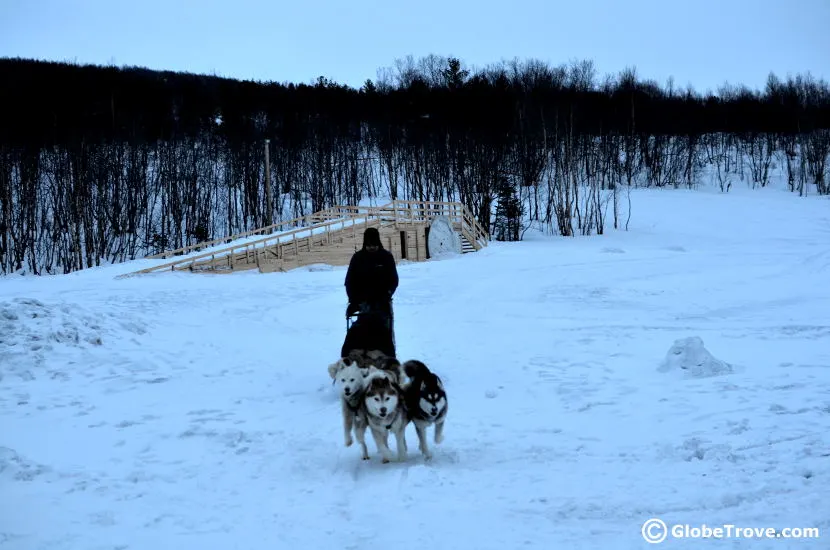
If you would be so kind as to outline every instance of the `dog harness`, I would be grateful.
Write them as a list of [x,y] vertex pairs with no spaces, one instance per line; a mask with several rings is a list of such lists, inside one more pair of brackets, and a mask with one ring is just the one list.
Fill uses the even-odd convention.
[[[347,406],[354,414],[358,414],[360,409],[360,394],[356,394],[353,396],[345,400]],[[354,406],[352,403],[353,398],[356,404]],[[358,399],[354,399],[356,397]]]

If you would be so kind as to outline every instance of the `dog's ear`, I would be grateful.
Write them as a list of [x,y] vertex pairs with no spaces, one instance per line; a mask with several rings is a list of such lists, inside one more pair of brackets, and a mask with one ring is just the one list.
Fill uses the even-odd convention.
[[423,362],[416,360],[407,360],[403,365],[403,369],[406,375],[410,378],[414,378],[420,375],[421,376],[430,371]]
[[381,376],[370,377],[367,387],[367,394],[370,390],[374,390],[376,392],[380,390],[383,390],[385,386],[388,386],[389,382],[388,378]]

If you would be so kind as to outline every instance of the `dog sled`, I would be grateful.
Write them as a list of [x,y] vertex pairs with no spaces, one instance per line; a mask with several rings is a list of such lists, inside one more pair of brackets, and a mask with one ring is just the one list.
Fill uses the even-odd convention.
[[377,350],[389,357],[396,357],[394,330],[394,318],[391,300],[387,302],[364,303],[358,304],[355,308],[349,307],[346,312],[346,335],[341,350],[341,357],[347,357],[353,350]]

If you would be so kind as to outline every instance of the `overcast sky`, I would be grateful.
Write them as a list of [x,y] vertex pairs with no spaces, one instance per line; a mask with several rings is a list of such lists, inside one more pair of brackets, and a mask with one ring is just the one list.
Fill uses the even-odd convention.
[[266,81],[309,83],[320,75],[358,88],[367,78],[375,79],[379,68],[393,65],[396,58],[433,54],[458,57],[469,66],[479,67],[513,57],[538,59],[557,65],[575,59],[592,59],[600,76],[635,65],[640,77],[654,79],[663,85],[671,75],[679,88],[691,84],[697,91],[715,90],[726,81],[762,89],[770,70],[781,76],[808,72],[830,81],[830,0],[464,0],[296,0],[289,2],[274,0],[0,0],[0,57],[18,57],[100,64],[133,65]]

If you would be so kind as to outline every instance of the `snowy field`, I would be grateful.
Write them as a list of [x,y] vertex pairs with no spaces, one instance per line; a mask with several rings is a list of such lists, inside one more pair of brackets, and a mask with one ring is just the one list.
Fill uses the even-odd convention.
[[[345,333],[344,268],[297,270],[289,273],[214,275],[170,273],[116,280],[135,266],[115,265],[63,276],[0,278],[0,550],[194,549],[615,549],[670,548],[827,549],[830,539],[830,200],[766,189],[754,191],[641,191],[633,193],[631,229],[598,237],[552,238],[527,233],[525,242],[492,245],[480,252],[438,261],[402,264],[395,302],[398,357],[422,359],[443,378],[449,397],[449,416],[443,441],[428,464],[419,454],[413,425],[407,428],[408,462],[381,464],[370,436],[371,461],[360,461],[359,447],[343,445],[339,402],[325,367],[336,359]],[[717,542],[670,536],[662,545],[646,544],[640,529],[649,517],[688,527],[819,528],[820,539],[729,538]],[[684,339],[704,344],[705,350],[680,345]]]

